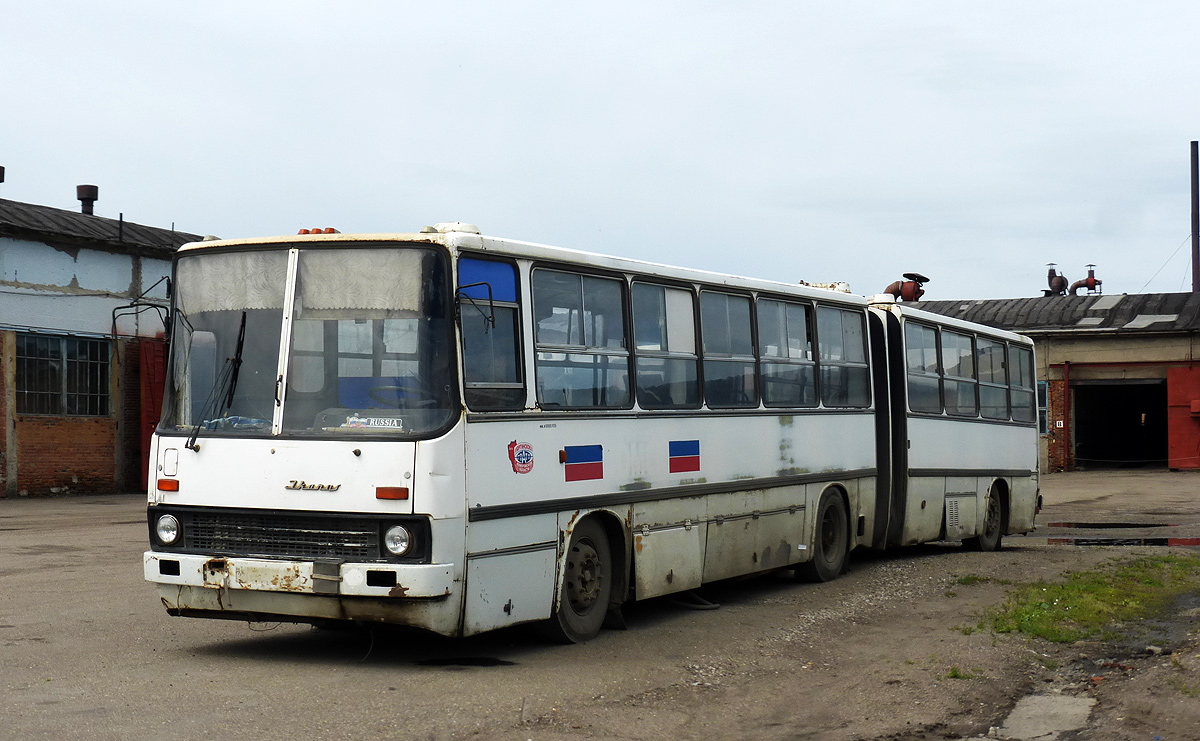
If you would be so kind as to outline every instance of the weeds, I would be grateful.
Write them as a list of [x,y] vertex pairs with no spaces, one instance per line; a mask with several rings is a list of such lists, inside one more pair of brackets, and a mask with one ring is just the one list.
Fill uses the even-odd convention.
[[1018,632],[1059,643],[1066,643],[1089,639],[1115,640],[1123,637],[1120,628],[1122,624],[1153,617],[1166,611],[1180,595],[1200,588],[1200,558],[1188,553],[1114,560],[1088,571],[1069,572],[1062,583],[1039,582],[1016,589],[1003,606],[989,613],[988,622],[997,633]]
[[950,679],[972,679],[977,677],[978,675],[969,671],[962,671],[957,665],[953,665],[945,676]]

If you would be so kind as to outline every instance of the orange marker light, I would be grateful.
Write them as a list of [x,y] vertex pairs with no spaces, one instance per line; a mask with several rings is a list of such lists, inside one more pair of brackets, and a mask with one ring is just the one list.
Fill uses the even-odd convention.
[[174,492],[179,490],[179,481],[175,479],[167,479],[163,478],[157,480],[156,486],[159,491],[170,491]]
[[409,491],[407,487],[376,487],[376,499],[401,500],[407,500],[409,496]]

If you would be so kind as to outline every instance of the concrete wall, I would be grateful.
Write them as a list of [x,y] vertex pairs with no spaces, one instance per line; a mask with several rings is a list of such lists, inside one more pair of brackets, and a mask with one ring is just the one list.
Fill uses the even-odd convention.
[[[107,335],[112,333],[112,309],[128,304],[148,288],[170,274],[170,261],[80,248],[68,250],[39,242],[0,237],[0,327],[41,330],[67,334]],[[148,311],[135,316],[124,316],[118,319],[117,334],[152,337],[164,331],[156,311]],[[146,297],[166,305],[166,285],[162,281]]]

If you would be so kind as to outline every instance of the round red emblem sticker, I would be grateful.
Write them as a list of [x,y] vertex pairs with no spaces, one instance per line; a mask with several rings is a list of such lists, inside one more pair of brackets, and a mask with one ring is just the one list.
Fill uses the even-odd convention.
[[533,447],[529,443],[513,441],[508,446],[508,454],[514,472],[521,474],[528,473],[533,469],[534,463]]

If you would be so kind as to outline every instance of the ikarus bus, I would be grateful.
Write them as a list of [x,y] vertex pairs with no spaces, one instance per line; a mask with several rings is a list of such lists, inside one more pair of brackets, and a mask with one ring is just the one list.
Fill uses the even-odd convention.
[[261,621],[394,623],[455,637],[533,621],[559,641],[587,641],[622,603],[693,589],[707,582],[785,567],[816,581],[835,578],[855,547],[882,549],[944,539],[994,551],[1004,535],[1032,530],[1038,505],[1037,438],[1032,345],[1025,337],[920,311],[913,302],[692,270],[484,236],[470,225],[451,222],[408,234],[342,234],[324,230],[277,238],[199,242],[184,246],[175,258],[171,346],[164,413],[151,449],[145,574],[171,615]]

